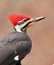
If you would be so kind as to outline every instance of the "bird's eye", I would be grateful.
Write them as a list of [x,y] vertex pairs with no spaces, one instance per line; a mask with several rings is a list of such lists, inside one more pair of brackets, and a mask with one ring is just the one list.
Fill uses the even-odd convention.
[[20,24],[22,21],[19,21]]
[[29,19],[25,18],[23,20],[18,22],[17,24],[20,25],[24,23]]
[[23,22],[28,20],[29,19],[25,18],[21,21]]

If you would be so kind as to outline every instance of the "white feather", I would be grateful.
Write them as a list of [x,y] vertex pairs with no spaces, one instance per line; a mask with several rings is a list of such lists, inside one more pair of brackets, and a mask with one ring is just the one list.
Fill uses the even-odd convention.
[[17,55],[18,56],[14,57],[14,60],[17,61],[19,60],[19,56]]

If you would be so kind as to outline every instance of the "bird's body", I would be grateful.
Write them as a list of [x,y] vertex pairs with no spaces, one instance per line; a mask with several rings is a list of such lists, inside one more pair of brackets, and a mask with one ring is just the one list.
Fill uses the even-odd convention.
[[[7,45],[8,47],[12,49],[15,48],[16,44],[18,46],[18,50],[16,51],[18,51],[17,55],[22,56],[23,59],[31,50],[32,44],[32,43],[29,37],[26,33],[14,32],[12,32],[3,37],[0,41],[1,45],[0,43],[0,48]],[[14,58],[9,61],[9,65],[17,65],[15,63],[19,62],[17,61],[15,61]],[[12,46],[11,47],[11,45],[12,45]],[[14,49],[14,51],[15,51],[15,50]]]
[[[30,38],[27,34],[26,31],[27,33],[27,28],[32,24],[34,23],[32,22],[36,22],[45,18],[46,17],[33,18],[29,18],[31,17],[21,14],[10,14],[9,17],[10,20],[14,27],[15,31],[16,32],[11,32],[5,36],[1,39],[0,40],[0,53],[1,51],[0,56],[0,65],[21,65],[21,60],[29,53],[30,53],[32,46],[32,42]],[[16,61],[15,58],[18,54],[19,60]]]

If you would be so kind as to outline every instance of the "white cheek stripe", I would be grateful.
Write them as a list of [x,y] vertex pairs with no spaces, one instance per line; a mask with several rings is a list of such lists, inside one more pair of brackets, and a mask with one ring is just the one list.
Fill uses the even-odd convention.
[[17,32],[22,32],[21,29],[22,28],[18,25],[16,25],[15,28]]

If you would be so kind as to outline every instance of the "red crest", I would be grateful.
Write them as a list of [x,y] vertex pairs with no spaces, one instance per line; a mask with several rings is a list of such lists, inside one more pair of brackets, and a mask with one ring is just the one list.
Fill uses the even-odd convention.
[[20,21],[25,18],[30,19],[30,17],[23,14],[10,14],[8,17],[12,23],[14,25],[15,25]]

